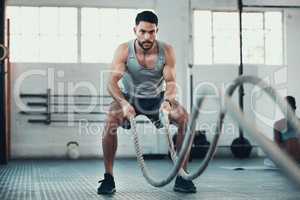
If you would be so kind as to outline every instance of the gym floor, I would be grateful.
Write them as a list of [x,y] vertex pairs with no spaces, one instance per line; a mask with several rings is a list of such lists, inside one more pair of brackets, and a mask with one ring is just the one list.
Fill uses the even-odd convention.
[[[228,199],[233,200],[238,199],[257,200],[255,199],[290,200],[299,200],[300,194],[300,190],[278,170],[266,169],[263,164],[263,160],[258,158],[243,160],[215,158],[210,164],[208,168],[203,175],[194,180],[196,186],[198,191],[196,194],[184,194],[173,192],[172,188],[174,181],[170,184],[161,188],[156,188],[149,185],[143,177],[135,159],[118,159],[115,163],[115,176],[117,193],[112,196],[101,196],[97,195],[96,190],[98,186],[98,181],[102,179],[103,175],[103,165],[102,160],[78,160],[74,161],[64,160],[16,160],[10,161],[8,165],[0,166],[0,200],[37,199],[127,199],[133,200],[138,199],[148,200],[146,199],[195,199],[210,200]],[[171,162],[164,160],[146,160],[151,172],[158,178],[164,178],[171,167]],[[196,169],[202,160],[193,160],[190,164],[190,169]],[[233,170],[233,168],[244,168],[244,170]]]

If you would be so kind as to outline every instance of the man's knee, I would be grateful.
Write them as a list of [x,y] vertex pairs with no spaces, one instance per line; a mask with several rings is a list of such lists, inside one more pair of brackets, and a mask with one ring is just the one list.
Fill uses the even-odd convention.
[[108,112],[105,124],[104,136],[109,135],[115,135],[117,132],[118,127],[122,124],[124,120],[123,118],[123,114],[120,112],[109,111],[109,114]]
[[186,127],[188,123],[189,119],[189,116],[187,112],[183,107],[179,105],[174,111],[175,114],[173,115],[173,119],[170,120],[174,121],[179,127]]
[[116,125],[114,124],[119,124],[119,126],[122,122],[124,117],[123,116],[123,112],[121,107],[117,102],[113,102],[110,107],[109,110],[108,115],[107,113],[107,118],[106,123],[112,124]]
[[179,115],[178,119],[178,123],[183,124],[187,125],[186,124],[188,123],[189,117],[187,112],[184,108],[180,106],[178,109],[178,115]]

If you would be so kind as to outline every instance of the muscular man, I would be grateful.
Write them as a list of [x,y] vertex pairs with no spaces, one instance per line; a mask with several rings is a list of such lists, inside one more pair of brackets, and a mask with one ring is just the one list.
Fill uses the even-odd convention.
[[[175,60],[174,49],[168,44],[156,40],[158,20],[157,16],[151,11],[144,11],[136,15],[134,31],[136,39],[120,45],[117,49],[113,59],[111,73],[108,85],[108,91],[114,99],[107,117],[105,128],[102,141],[105,170],[104,179],[98,189],[98,194],[112,194],[116,191],[113,173],[113,164],[117,147],[117,129],[120,125],[124,128],[130,128],[129,118],[141,114],[145,115],[153,122],[156,127],[160,127],[159,116],[159,111],[164,110],[168,112],[170,121],[178,126],[178,135],[176,145],[179,149],[183,140],[184,135],[188,120],[188,115],[186,111],[175,99],[176,94],[175,69]],[[177,175],[175,183],[174,190],[180,192],[193,193],[197,191],[192,181],[188,181]],[[186,169],[187,158],[183,165]],[[164,82],[166,83],[164,91]]]
[[[300,162],[300,139],[293,127],[288,123],[286,117],[282,119],[277,121],[274,125],[274,139],[278,146],[282,149],[294,159],[299,162]],[[288,96],[284,99],[286,99],[288,103],[292,108],[295,113],[296,107],[296,103],[295,98],[291,96]]]

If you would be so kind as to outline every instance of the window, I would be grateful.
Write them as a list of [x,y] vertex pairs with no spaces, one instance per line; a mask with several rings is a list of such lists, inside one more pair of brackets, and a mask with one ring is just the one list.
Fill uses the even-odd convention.
[[[235,64],[239,63],[239,27],[238,12],[224,12],[202,11],[194,11],[194,64]],[[244,63],[253,64],[280,65],[283,63],[283,38],[282,13],[273,11],[271,12],[246,12],[242,14],[243,22],[243,59]]]
[[237,13],[230,13],[214,12],[212,18],[213,16],[213,24],[212,22],[213,30],[213,53],[214,57],[213,58],[215,63],[234,63],[239,57],[238,51],[237,51],[239,47],[238,32],[238,22]]
[[77,62],[77,8],[55,7],[8,7],[7,13],[11,23],[11,33],[10,37],[11,43],[11,58],[13,62]]
[[82,8],[82,31],[81,41],[82,51],[82,62],[95,62],[110,63],[112,60],[113,54],[118,45],[131,39],[134,38],[133,28],[135,24],[135,16],[141,10],[135,9],[119,9],[99,8],[101,9],[93,8]]
[[[56,62],[60,63],[89,62],[94,62],[111,63],[113,54],[118,44],[122,43],[134,38],[133,28],[135,21],[135,17],[137,13],[142,11],[142,9],[125,9],[103,8],[84,8],[62,7],[25,7],[9,6],[7,9],[7,15],[10,19],[11,23],[10,40],[11,38],[11,58],[12,62]],[[78,12],[81,12],[81,27],[78,31]]]

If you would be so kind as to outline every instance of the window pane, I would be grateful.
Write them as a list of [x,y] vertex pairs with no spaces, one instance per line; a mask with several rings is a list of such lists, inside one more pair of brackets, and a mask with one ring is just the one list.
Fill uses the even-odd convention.
[[195,11],[194,14],[194,39],[193,43],[194,49],[194,64],[212,64],[212,45],[211,47],[212,41],[212,37],[211,16],[211,12],[209,11]]
[[280,12],[265,12],[265,26],[267,30],[282,30],[282,13]]
[[54,7],[41,7],[40,10],[40,34],[49,36],[50,35],[55,36],[53,35],[58,35],[59,20],[58,17],[58,8]]
[[37,36],[39,32],[39,9],[36,7],[21,7],[21,15],[20,13],[21,21],[21,33],[22,35],[31,36]]
[[114,35],[116,36],[118,32],[118,27],[120,24],[119,25],[118,14],[117,9],[100,9],[100,35]]
[[59,37],[57,36],[41,36],[40,39],[40,62],[59,62],[59,50],[61,46],[57,44],[59,44]]
[[214,45],[214,63],[237,63],[239,59],[239,48],[238,25],[238,17],[237,13],[236,13],[215,12],[214,14],[213,12],[213,23]]
[[245,63],[256,64],[264,64],[264,41],[263,20],[263,14],[261,13],[243,13],[242,19],[243,21],[243,60]]
[[195,39],[194,37],[194,42],[193,46],[194,50],[194,64],[212,64],[212,50],[211,41],[203,39],[199,38],[201,37],[196,37]]
[[11,35],[10,38],[10,60],[14,62],[19,62],[21,57],[21,46],[22,48],[21,40],[21,36],[19,35]]
[[71,35],[69,36],[73,35],[73,36],[77,35],[77,9],[75,8],[59,8],[59,34],[64,36]]
[[11,57],[13,62],[77,62],[77,8],[51,7],[8,7],[8,15],[11,19]]
[[77,36],[60,36],[58,41],[60,45],[59,48],[59,60],[56,62],[73,62],[71,63],[77,62]]
[[82,58],[82,62],[100,62],[100,56],[99,56],[101,52],[100,37],[94,36],[95,37],[89,36],[87,37],[82,37],[82,45],[81,43],[82,51],[82,55],[81,53]]
[[266,64],[271,65],[279,65],[283,64],[283,38],[282,29],[283,31],[282,22],[282,13],[280,12],[266,12],[265,15],[265,30],[266,56]]
[[263,32],[262,30],[260,30],[255,31],[245,31],[243,34],[243,58],[245,63],[256,64],[264,64],[264,43]]
[[256,13],[250,12],[246,13],[243,13],[242,18],[243,31],[244,30],[262,30],[263,28],[263,13],[259,13],[255,12]]
[[95,8],[82,8],[81,13],[81,20],[82,24],[81,25],[82,28],[81,29],[82,35],[87,36],[91,35],[94,36],[99,36],[100,34],[100,20],[99,9]]
[[7,7],[7,18],[11,19],[10,20],[10,29],[11,35],[21,34],[21,24],[22,26],[21,17],[21,11],[20,7]]
[[130,9],[119,9],[118,12],[119,24],[117,33],[121,43],[124,42],[126,42],[130,37],[130,39],[134,38],[134,33],[133,28],[135,25],[135,20],[136,10]]
[[113,56],[113,54],[118,45],[118,42],[117,37],[116,37],[112,35],[102,35],[104,36],[100,37],[100,41],[101,51],[99,52],[100,62],[109,63],[111,63]]
[[127,41],[134,38],[133,30],[135,17],[138,11],[137,9],[113,9],[103,8],[99,9],[87,8],[82,8],[82,62],[99,62],[110,63],[112,60],[114,52],[118,45]]
[[18,48],[22,49],[21,50],[20,55],[20,60],[18,61],[25,62],[36,62],[38,61],[39,49],[39,38],[36,36],[28,36],[24,37],[24,36],[20,38],[20,42]]
[[[212,19],[210,16],[211,11],[194,11],[194,39],[193,43],[194,49],[194,64],[203,64],[218,63],[222,64],[227,63],[238,63],[239,59],[239,26],[238,13],[234,12],[212,12]],[[243,59],[244,63],[281,65],[283,62],[283,37],[282,16],[282,12],[247,12],[242,15],[243,25]],[[214,33],[210,33],[212,29]],[[211,43],[211,35],[213,35]],[[210,24],[212,20],[212,25]]]

